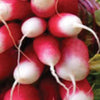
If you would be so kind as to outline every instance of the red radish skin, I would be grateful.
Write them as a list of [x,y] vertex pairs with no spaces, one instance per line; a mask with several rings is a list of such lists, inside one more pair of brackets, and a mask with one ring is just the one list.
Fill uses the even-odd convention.
[[28,17],[30,15],[31,16],[32,15],[31,6],[30,8],[30,3],[26,1],[22,2],[24,1],[18,0],[1,0],[0,3],[0,15],[4,20],[9,21],[7,20],[21,19]]
[[69,13],[60,13],[59,15],[55,15],[52,17],[51,18],[49,21],[49,26],[48,24],[49,28],[49,29],[52,35],[53,33],[54,36],[61,37],[71,37],[76,36],[81,32],[82,28],[86,30],[87,30],[92,33],[97,41],[98,47],[100,52],[100,42],[98,37],[94,31],[88,27],[82,24],[82,22],[79,17],[73,14]]
[[75,81],[79,81],[82,80],[87,77],[87,76],[89,72],[89,63],[88,65],[89,58],[88,49],[86,45],[83,43],[85,42],[83,42],[77,38],[71,38],[63,40],[63,41],[62,45],[61,58],[57,65],[55,66],[56,72],[60,78],[64,79],[65,80],[72,81],[74,88],[73,92],[74,90],[75,92],[76,87],[75,85]]
[[60,100],[59,92],[58,91],[58,85],[54,79],[50,76],[46,76],[48,77],[43,78],[40,83],[39,87],[41,95],[43,100]]
[[15,81],[13,84],[11,91],[11,95],[10,100],[12,100],[13,94],[14,89],[17,84],[17,83],[24,84],[31,84],[37,81],[41,75],[43,71],[44,67],[44,65],[39,61],[37,57],[34,53],[32,46],[33,45],[29,45],[25,50],[24,52],[29,59],[28,59],[24,56],[23,55],[20,62],[15,69],[13,74]]
[[[13,96],[13,100],[40,100],[39,91],[31,85],[22,85],[18,86],[17,84],[17,88],[16,86],[14,92]],[[10,100],[10,96],[11,88],[10,91],[9,89],[5,95],[4,100]]]
[[31,0],[31,5],[33,13],[40,17],[47,18],[55,14],[56,9],[55,4],[56,6],[56,0]]
[[54,66],[56,65],[60,58],[60,54],[59,45],[58,41],[52,36],[48,35],[42,35],[42,36],[35,38],[33,42],[33,47],[36,53],[39,58],[40,61],[45,64],[51,66],[51,65]]
[[[5,51],[13,46],[14,46],[14,44],[12,40],[10,35],[9,34],[8,30],[4,24],[0,29],[0,42],[1,40],[0,45],[0,53],[1,53]],[[18,24],[16,23],[9,23],[8,26],[10,30],[14,40],[17,45],[22,35],[21,30],[20,28],[22,27]]]
[[70,89],[69,93],[69,97],[66,96],[67,93],[65,89],[64,91],[64,88],[60,87],[60,93],[62,100],[94,100],[94,95],[91,87],[89,83],[86,79],[83,80],[76,83],[76,87],[77,87],[75,92],[73,95],[73,92],[72,87],[73,87],[72,83],[67,81],[63,81],[66,86]]
[[72,14],[68,13],[60,13],[60,17],[59,15],[55,15],[52,17],[51,18],[49,21],[49,29],[51,33],[55,36],[60,37],[66,37],[75,36],[80,33],[82,29],[80,28],[74,28],[73,25],[75,23],[82,24],[81,20],[76,16]]
[[3,99],[4,97],[5,93],[1,93],[0,96],[0,100],[5,100]]
[[[56,71],[59,76],[60,77],[66,80],[70,80],[70,78],[68,74],[66,73],[72,74],[75,78],[76,81],[78,81],[82,80],[88,75],[89,71],[89,63],[88,65],[89,58],[88,49],[86,45],[83,43],[85,42],[83,42],[77,38],[70,38],[63,40],[62,46],[61,57],[61,58],[58,64],[55,66],[56,70]],[[67,74],[64,74],[65,73]]]
[[[14,73],[13,72],[13,71],[17,64],[17,51],[15,49],[11,48],[10,49],[6,51],[1,54],[0,55],[0,80],[3,80],[7,78]],[[10,55],[10,59],[9,57]]]
[[52,36],[48,35],[42,35],[42,36],[35,38],[33,42],[33,47],[40,61],[45,64],[49,66],[50,66],[50,70],[52,74],[55,78],[57,82],[61,85],[68,91],[67,87],[63,86],[65,85],[63,84],[62,83],[59,79],[55,72],[54,66],[57,64],[60,59],[61,53],[60,55],[59,45],[58,41]]
[[78,15],[79,10],[78,9],[78,0],[58,0],[58,4],[57,5],[58,9],[57,9],[59,13],[63,12],[64,14],[64,12],[68,13],[72,13],[73,14]]
[[7,90],[6,91],[2,91],[0,94],[0,100],[4,100],[4,97]]

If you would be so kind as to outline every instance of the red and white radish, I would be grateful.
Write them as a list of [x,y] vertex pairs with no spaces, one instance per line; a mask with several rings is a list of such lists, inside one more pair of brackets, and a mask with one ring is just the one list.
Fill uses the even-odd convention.
[[75,81],[79,81],[84,79],[85,78],[86,78],[89,73],[89,63],[88,65],[89,58],[88,49],[86,45],[85,45],[83,41],[82,41],[77,38],[69,38],[64,40],[63,40],[61,52],[62,56],[61,54],[61,58],[58,64],[55,66],[56,72],[60,78],[64,79],[65,80],[72,81],[74,88],[73,92],[74,90],[75,92],[76,86]]
[[13,74],[15,81],[12,87],[11,92],[11,96],[10,100],[12,100],[13,92],[15,87],[17,83],[24,84],[31,84],[38,80],[42,73],[44,68],[44,65],[40,62],[36,56],[33,51],[32,45],[29,45],[24,52],[27,56],[29,59],[28,59],[24,56],[23,55],[19,64],[18,64],[14,71],[14,74]]
[[[14,92],[13,96],[13,100],[40,100],[40,98],[39,91],[31,85],[22,85],[18,86],[17,84],[17,88],[16,86]],[[11,90],[12,89],[8,90],[4,97],[4,100],[10,100],[10,94]]]
[[42,34],[43,34],[43,33],[46,29],[46,21],[44,19],[37,17],[34,17],[27,19],[22,25],[21,29],[23,36],[20,41],[18,48],[18,59],[17,63],[19,64],[20,58],[20,48],[25,37],[32,38],[36,37]]
[[[58,85],[54,79],[50,76],[46,76],[44,79],[43,77],[39,85],[40,92],[43,100],[60,100],[59,92],[58,87]],[[47,92],[47,90],[48,90],[48,91]]]
[[0,17],[2,17],[2,19],[6,21],[11,20],[18,19],[22,19],[28,17],[30,15],[32,15],[31,6],[30,8],[30,3],[26,1],[24,2],[20,0],[0,0]]
[[59,79],[55,72],[54,67],[58,62],[59,61],[61,56],[59,48],[59,44],[57,40],[52,36],[48,35],[42,35],[42,36],[35,38],[33,42],[33,47],[40,61],[45,64],[49,66],[50,66],[50,70],[52,74],[55,78],[57,82],[61,85],[68,91],[68,90],[64,85],[63,83],[62,85],[62,83]]
[[82,28],[87,30],[91,32],[94,36],[96,39],[98,44],[99,50],[100,52],[100,42],[97,35],[96,34],[92,29],[82,24],[82,22],[79,17],[73,14],[69,13],[61,13],[58,15],[56,15],[52,17],[51,18],[49,21],[49,29],[51,33],[55,36],[60,37],[71,37],[76,36],[81,32]]
[[66,94],[67,94],[66,90],[63,89],[65,88],[60,87],[60,93],[62,100],[94,100],[94,97],[92,89],[89,83],[86,79],[83,80],[76,83],[76,87],[77,87],[75,92],[73,95],[73,92],[72,87],[73,87],[72,83],[67,81],[63,81],[65,85],[69,88],[69,95],[68,98]]
[[42,34],[46,29],[46,21],[44,19],[37,17],[32,17],[28,19],[22,24],[22,25],[21,29],[23,34],[24,35],[29,38],[33,38],[38,36]]
[[31,0],[31,4],[32,10],[34,13],[35,14],[40,17],[47,18],[53,15],[54,15],[54,14],[56,10],[55,6],[56,4],[56,0]]
[[63,12],[64,14],[64,12],[68,13],[72,13],[73,14],[78,15],[79,10],[78,7],[78,0],[58,0],[57,9],[59,13]]
[[[11,34],[9,34],[9,32],[5,25],[4,25],[2,27],[0,27],[0,53],[1,53],[12,47],[13,45],[16,45],[14,43],[15,42],[17,45],[22,35],[21,30],[20,28],[22,27],[18,24],[13,22],[8,24],[8,26]],[[10,35],[12,35],[10,36]],[[12,36],[12,38],[11,37]],[[12,39],[13,38],[13,40]],[[13,40],[14,40],[14,41]]]
[[[17,64],[17,52],[14,48],[10,48],[10,49],[6,51],[1,54],[0,55],[0,80],[3,80],[7,78],[14,73],[13,72],[13,71]],[[10,55],[10,59],[9,57]]]
[[[24,1],[16,0],[0,0],[0,21],[2,21],[5,25],[9,32],[11,39],[12,37],[13,42],[17,41],[15,40],[14,40],[11,33],[13,32],[10,32],[10,30],[6,22],[4,21],[7,21],[17,19],[23,19],[28,17],[29,16],[33,15],[32,12],[30,5],[30,3],[26,1],[22,2]],[[16,44],[14,44],[16,48],[17,48]]]

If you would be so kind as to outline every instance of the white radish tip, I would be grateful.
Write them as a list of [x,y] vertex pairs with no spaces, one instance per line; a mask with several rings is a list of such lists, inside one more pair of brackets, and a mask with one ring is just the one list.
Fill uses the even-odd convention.
[[66,65],[65,63],[63,64],[62,65],[62,66],[57,69],[57,73],[59,76],[60,77],[65,80],[71,81],[71,75],[74,76],[75,80],[75,81],[79,81],[84,79],[88,74],[89,69],[87,68],[89,67],[87,63],[86,65],[86,62],[82,60],[78,57],[74,56],[70,57],[70,59],[66,60]]
[[35,64],[31,62],[27,62],[27,60],[25,63],[25,61],[21,63],[20,62],[19,66],[16,67],[14,71],[14,77],[16,81],[17,79],[18,83],[27,84],[31,84],[37,80],[39,78],[40,74],[39,70]]
[[0,1],[0,15],[4,20],[8,20],[6,19],[10,18],[11,14],[11,6],[8,4],[2,1]]
[[76,17],[78,16],[72,15],[68,14],[70,15],[63,16],[59,22],[58,24],[60,28],[61,32],[69,36],[76,36],[81,32],[82,28],[78,27],[73,27],[74,24],[73,23],[83,24],[82,23],[80,19],[81,18]]
[[44,32],[46,27],[43,25],[43,21],[44,23],[46,22],[42,19],[35,17],[33,17],[27,20],[23,23],[21,28],[23,35],[27,36],[25,37],[33,38],[40,35]]
[[55,2],[55,0],[32,0],[32,4],[37,8],[42,10],[40,11],[45,10],[46,10],[53,6],[54,6]]
[[67,100],[93,100],[93,98],[91,96],[87,95],[85,95],[87,94],[82,91],[78,91],[80,92],[73,94],[75,95],[70,95],[69,99]]

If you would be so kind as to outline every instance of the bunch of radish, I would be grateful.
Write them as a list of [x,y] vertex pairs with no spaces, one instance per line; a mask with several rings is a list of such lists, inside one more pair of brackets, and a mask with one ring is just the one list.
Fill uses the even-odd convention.
[[79,11],[78,6],[78,0],[0,0],[0,82],[5,81],[8,79],[11,79],[11,87],[2,93],[0,90],[0,94],[1,100],[93,100],[94,98],[93,91],[86,78],[88,76],[90,68],[89,61],[89,54],[87,45],[77,36],[81,33],[82,29],[89,31],[95,38],[97,42],[98,48],[97,54],[100,50],[100,42],[98,37],[94,31],[90,28],[85,25],[83,25],[81,20],[78,15]]

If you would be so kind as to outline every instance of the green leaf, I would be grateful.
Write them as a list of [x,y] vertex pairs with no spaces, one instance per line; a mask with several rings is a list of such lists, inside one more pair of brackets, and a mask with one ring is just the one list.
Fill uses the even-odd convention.
[[100,96],[100,89],[96,89],[94,92],[95,97],[96,96]]
[[100,0],[94,0],[98,3],[100,3]]
[[100,26],[100,9],[98,10],[97,10],[94,12],[96,24],[99,26]]
[[91,58],[89,62],[90,66],[90,70],[93,71],[95,71],[100,72],[100,54],[96,54],[95,56]]

